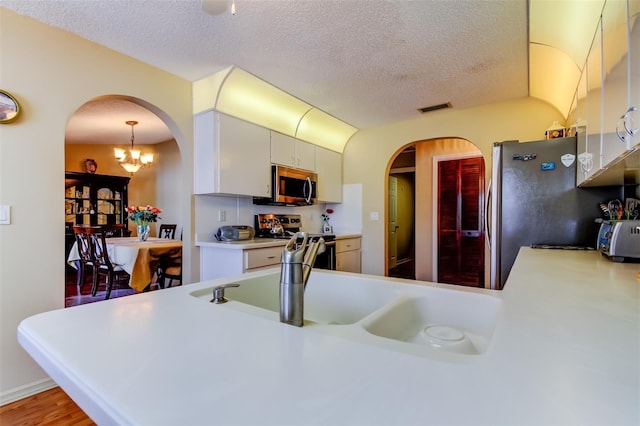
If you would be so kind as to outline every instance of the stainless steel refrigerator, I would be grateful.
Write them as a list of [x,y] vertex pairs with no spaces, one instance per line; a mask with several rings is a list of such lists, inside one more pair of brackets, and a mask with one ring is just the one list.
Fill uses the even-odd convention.
[[489,216],[490,222],[487,232],[491,254],[491,289],[502,289],[521,246],[545,246],[551,248],[591,248],[595,246],[599,226],[594,220],[603,216],[599,203],[617,199],[623,200],[623,187],[576,188],[576,137],[522,143],[517,141],[495,142],[493,150],[492,175],[488,199],[491,209]]

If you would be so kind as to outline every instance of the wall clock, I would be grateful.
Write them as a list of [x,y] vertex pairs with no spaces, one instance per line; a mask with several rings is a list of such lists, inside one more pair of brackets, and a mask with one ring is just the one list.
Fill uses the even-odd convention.
[[5,91],[0,89],[0,124],[4,124],[9,123],[15,120],[19,116],[20,112],[20,106],[17,100],[9,93]]

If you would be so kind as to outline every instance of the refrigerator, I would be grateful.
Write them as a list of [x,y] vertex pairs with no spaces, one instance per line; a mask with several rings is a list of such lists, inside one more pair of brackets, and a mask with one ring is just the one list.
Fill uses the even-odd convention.
[[499,290],[503,288],[520,248],[524,246],[531,246],[552,249],[587,249],[595,247],[599,225],[595,220],[604,216],[599,204],[616,199],[623,200],[623,186],[583,188],[576,187],[576,137],[570,137],[530,142],[509,141],[493,143],[492,176],[487,200],[491,210],[488,215],[490,223],[487,232],[491,255],[491,288]]

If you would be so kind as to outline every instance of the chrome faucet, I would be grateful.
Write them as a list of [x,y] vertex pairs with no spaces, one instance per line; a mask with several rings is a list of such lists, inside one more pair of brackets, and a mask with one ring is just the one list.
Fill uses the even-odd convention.
[[[303,323],[304,299],[304,292],[317,254],[325,252],[325,243],[323,237],[309,237],[307,233],[303,232],[297,232],[288,242],[283,251],[281,263],[280,286],[280,321],[284,323],[301,327]],[[298,243],[298,237],[302,237],[302,242]]]

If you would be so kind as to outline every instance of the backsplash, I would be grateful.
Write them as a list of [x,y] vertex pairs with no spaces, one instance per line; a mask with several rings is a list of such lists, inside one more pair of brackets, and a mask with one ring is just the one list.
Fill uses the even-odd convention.
[[325,212],[326,207],[324,203],[308,206],[295,207],[254,205],[252,198],[231,196],[199,195],[195,197],[195,223],[196,241],[215,241],[214,234],[220,226],[231,225],[247,225],[254,226],[254,219],[256,214],[274,213],[279,214],[297,214],[301,215],[303,231],[315,233],[320,233],[322,229],[322,219],[321,214]]

